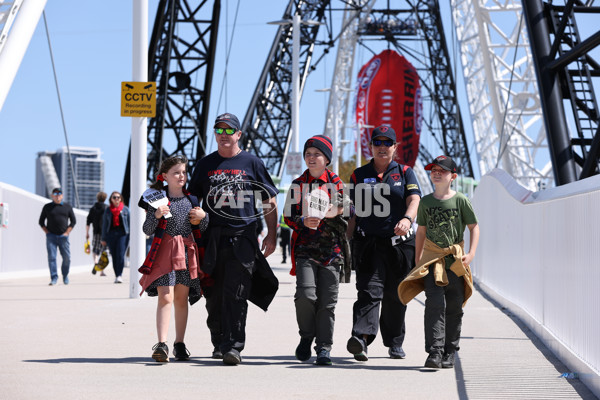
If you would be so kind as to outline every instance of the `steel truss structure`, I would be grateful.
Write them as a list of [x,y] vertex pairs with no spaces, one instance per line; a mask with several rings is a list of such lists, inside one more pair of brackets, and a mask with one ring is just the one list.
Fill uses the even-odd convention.
[[329,0],[316,1],[290,0],[282,19],[291,23],[280,25],[277,32],[246,114],[242,123],[242,130],[245,134],[242,138],[242,147],[261,158],[270,172],[275,175],[280,177],[284,167],[284,161],[290,142],[291,132],[292,56],[292,27],[291,20],[294,14],[299,14],[301,21],[311,21],[318,23],[310,25],[300,24],[299,90],[298,95],[300,99],[308,75],[312,68],[311,64],[315,45],[319,43],[317,37],[319,26],[325,19],[325,12],[329,4]]
[[[524,4],[524,14],[529,33],[532,38],[532,47],[546,124],[547,132],[556,184],[561,185],[598,174],[600,170],[600,118],[593,78],[600,78],[600,63],[592,57],[591,51],[600,44],[600,31],[594,26],[594,33],[585,40],[578,24],[578,17],[600,14],[600,7],[593,7],[594,0],[583,1],[579,0],[555,1],[527,0]],[[575,129],[574,133],[569,131],[567,123],[568,118],[573,118]],[[570,106],[571,116],[565,113],[565,103]]]
[[[148,161],[147,180],[153,182],[162,159],[175,154],[183,154],[189,159],[189,171],[205,154],[207,119],[211,90],[221,4],[221,0],[160,0],[150,42],[149,57],[149,81],[157,81],[157,116],[148,120]],[[127,199],[129,195],[129,158],[123,185],[123,196]]]
[[[431,114],[422,120],[437,145],[436,155],[443,153],[455,159],[463,176],[474,177],[473,170],[459,107],[451,60],[444,33],[438,1],[416,1],[406,0],[404,9],[373,9],[359,28],[358,34],[362,39],[375,37],[389,41],[402,54],[413,63],[419,72],[423,93],[424,108],[431,108]],[[427,148],[421,141],[418,159],[427,164],[431,159],[432,148]],[[424,54],[406,45],[406,42],[417,40],[428,54]]]
[[[525,10],[518,0],[452,0],[451,7],[460,51],[481,175],[496,167],[502,167],[526,188],[536,190],[552,183],[561,184],[598,173],[600,154],[599,116],[592,79],[600,75],[600,65],[588,54],[600,41],[600,33],[581,41],[574,14],[599,12],[593,1],[567,0],[560,6],[551,1],[527,0]],[[330,1],[289,0],[242,125],[242,147],[260,157],[272,174],[281,177],[291,140],[292,50],[292,17],[297,14],[302,21],[312,20],[312,25],[300,24],[299,93],[300,98],[308,76],[318,62],[313,61],[316,46],[332,46],[338,41],[338,51],[324,132],[344,132],[347,118],[355,47],[369,36],[387,40],[403,54],[416,59],[424,92],[423,99],[431,103],[432,113],[423,120],[440,151],[456,159],[464,176],[474,176],[457,96],[456,85],[437,0],[404,0],[405,9],[372,9],[376,0],[344,0],[345,7],[341,31],[334,40],[319,41],[317,35],[331,8]],[[192,164],[205,154],[208,102],[211,84],[221,1],[161,0],[153,32],[150,53],[150,79],[158,82],[158,114],[149,124],[149,163],[148,180],[153,180],[160,159],[175,153],[184,153]],[[570,103],[577,131],[572,139],[569,135],[562,100]],[[425,50],[419,55],[406,46],[405,40],[421,41]],[[420,145],[420,159],[430,159],[434,148]],[[127,172],[124,187],[128,186],[129,176]],[[165,135],[172,131],[174,140]],[[173,142],[172,151],[165,150]]]
[[548,156],[548,147],[531,49],[522,15],[521,1],[452,0],[453,19],[461,52],[462,64],[481,175],[497,167],[501,167],[523,186],[532,191],[553,183],[551,164]]

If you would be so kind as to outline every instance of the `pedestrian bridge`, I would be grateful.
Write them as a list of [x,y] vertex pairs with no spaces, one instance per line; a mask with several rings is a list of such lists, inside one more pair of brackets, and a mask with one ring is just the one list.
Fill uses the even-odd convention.
[[[129,299],[129,287],[91,273],[91,257],[83,252],[86,210],[77,212],[78,223],[71,235],[73,262],[71,284],[49,288],[44,236],[37,223],[41,208],[48,200],[0,182],[0,203],[9,204],[9,227],[0,229],[0,299],[7,323],[4,337],[10,341],[0,366],[0,381],[13,383],[4,386],[3,397],[14,399],[47,398],[49,393],[64,398],[153,398],[184,393],[221,398],[352,398],[399,396],[418,399],[577,398],[593,399],[600,395],[600,292],[596,287],[600,279],[600,229],[597,222],[600,218],[600,176],[535,193],[523,189],[501,170],[496,170],[482,178],[472,200],[481,225],[481,239],[473,268],[477,291],[465,307],[460,354],[455,369],[433,371],[422,368],[425,358],[423,332],[423,293],[409,304],[407,315],[406,360],[390,360],[379,338],[369,347],[369,362],[356,362],[344,348],[352,324],[351,310],[356,294],[353,284],[341,284],[336,317],[332,367],[319,367],[296,361],[293,355],[298,339],[293,303],[294,281],[277,252],[268,258],[281,282],[279,292],[267,314],[250,306],[244,362],[238,367],[224,367],[219,361],[210,359],[211,348],[202,301],[191,308],[186,343],[193,355],[189,363],[154,364],[150,357],[155,338],[155,298]],[[126,275],[126,282],[133,286],[132,278]],[[172,323],[169,345],[174,336]]]

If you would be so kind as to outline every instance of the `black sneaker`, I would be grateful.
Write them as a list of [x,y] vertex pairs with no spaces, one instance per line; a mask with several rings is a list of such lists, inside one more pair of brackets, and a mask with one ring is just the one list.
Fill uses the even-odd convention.
[[169,362],[168,352],[169,352],[168,346],[164,342],[160,342],[155,345],[152,348],[154,351],[152,355],[152,358],[158,362]]
[[407,356],[406,355],[402,347],[390,347],[388,351],[389,356],[393,359],[403,359]]
[[94,275],[97,273],[96,266],[97,265],[94,265],[91,272],[92,272],[93,276]]
[[311,350],[312,338],[301,338],[300,342],[297,347],[295,351],[295,357],[300,361],[306,361],[310,359],[311,357]]
[[235,349],[231,349],[231,350],[224,354],[223,357],[223,363],[227,365],[237,365],[241,363],[242,361],[241,355],[240,355],[239,351]]
[[354,355],[355,360],[360,361],[368,361],[367,346],[364,340],[356,336],[352,336],[347,343],[347,349],[350,353]]
[[442,358],[441,365],[442,368],[454,368],[455,360],[455,353],[445,353]]
[[430,352],[428,357],[427,358],[424,366],[428,368],[432,368],[439,369],[442,367],[441,364],[442,359],[441,355],[437,352]]
[[177,342],[179,343],[174,343],[173,353],[176,361],[185,361],[189,360],[190,356],[190,353],[183,342]]
[[211,358],[214,359],[223,359],[223,355],[219,348],[220,347],[214,347]]
[[321,348],[323,349],[318,350],[317,353],[317,357],[315,363],[317,365],[332,365],[332,362],[330,357],[330,353],[328,350]]

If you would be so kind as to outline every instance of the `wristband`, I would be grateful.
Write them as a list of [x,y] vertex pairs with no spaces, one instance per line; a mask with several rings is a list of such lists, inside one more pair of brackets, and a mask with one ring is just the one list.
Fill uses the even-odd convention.
[[408,215],[404,215],[401,219],[408,219],[411,224],[413,223],[413,219]]

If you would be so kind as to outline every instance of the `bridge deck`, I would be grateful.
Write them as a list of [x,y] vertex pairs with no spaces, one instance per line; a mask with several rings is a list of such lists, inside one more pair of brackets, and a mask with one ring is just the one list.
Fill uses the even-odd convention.
[[[156,342],[155,321],[156,298],[128,299],[128,270],[125,271],[126,284],[113,285],[112,270],[107,277],[94,276],[87,272],[72,273],[70,286],[47,287],[47,277],[0,280],[0,301],[4,315],[2,335],[3,355],[0,365],[0,381],[4,383],[0,398],[15,399],[100,399],[113,398],[150,399],[169,396],[197,396],[203,398],[307,399],[312,398],[345,399],[386,398],[390,396],[414,399],[552,399],[596,398],[579,380],[560,378],[566,369],[525,327],[491,303],[482,293],[477,291],[466,306],[458,363],[453,370],[429,370],[424,368],[423,310],[424,298],[422,294],[410,303],[407,314],[406,360],[391,360],[379,337],[369,348],[369,362],[356,362],[344,347],[351,331],[351,309],[356,296],[354,284],[341,284],[332,354],[334,366],[320,367],[296,361],[293,354],[298,340],[293,301],[295,279],[288,274],[289,265],[279,264],[280,256],[275,253],[269,260],[280,280],[280,290],[267,314],[250,305],[247,329],[247,346],[243,353],[243,364],[230,368],[210,358],[212,348],[205,323],[206,313],[203,301],[191,307],[186,340],[192,355],[190,362],[171,362],[167,365],[159,365],[150,358],[151,348]],[[172,321],[168,345],[172,348],[174,326]]]

